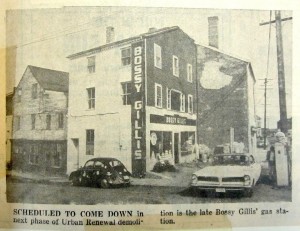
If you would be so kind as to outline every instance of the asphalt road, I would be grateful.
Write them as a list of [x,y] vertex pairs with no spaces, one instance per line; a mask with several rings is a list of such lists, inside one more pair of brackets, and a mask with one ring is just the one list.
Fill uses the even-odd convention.
[[261,202],[291,201],[291,190],[288,188],[272,189],[272,186],[265,183],[261,183],[255,186],[253,197],[247,198],[239,194],[225,194],[215,195],[195,194],[188,188],[167,186],[163,187],[155,186],[133,186],[122,188],[105,189],[89,187],[75,187],[68,184],[56,183],[47,184],[43,183],[25,182],[14,179],[8,179],[7,184],[7,202],[12,203],[51,204],[82,204],[86,205],[101,204],[184,204],[207,203]]

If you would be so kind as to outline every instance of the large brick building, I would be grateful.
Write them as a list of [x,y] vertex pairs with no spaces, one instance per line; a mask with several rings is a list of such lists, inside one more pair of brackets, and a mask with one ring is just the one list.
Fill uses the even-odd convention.
[[[253,153],[256,149],[256,120],[254,96],[254,89],[255,79],[250,62],[222,52],[216,48],[197,45],[197,71],[199,80],[198,91],[198,126],[197,130],[199,141],[207,145],[212,149],[218,145],[228,144],[232,141],[244,143],[246,152]],[[230,135],[230,128],[235,132]],[[229,137],[233,135],[232,140]]]
[[13,102],[13,147],[12,154],[13,168],[16,170],[28,171],[48,175],[65,174],[66,170],[67,148],[66,142],[67,132],[67,118],[66,118],[68,103],[68,73],[64,72],[47,69],[34,66],[28,66],[25,71],[15,91]]
[[191,148],[196,138],[196,115],[195,111],[196,85],[196,47],[193,40],[179,28],[175,26],[161,29],[152,28],[146,33],[118,41],[113,41],[114,31],[112,27],[107,28],[107,44],[88,50],[77,53],[69,56],[70,62],[69,110],[68,115],[68,172],[72,171],[93,157],[106,156],[119,158],[135,175],[141,175],[152,169],[159,156],[169,156],[176,164],[191,158],[192,152]]

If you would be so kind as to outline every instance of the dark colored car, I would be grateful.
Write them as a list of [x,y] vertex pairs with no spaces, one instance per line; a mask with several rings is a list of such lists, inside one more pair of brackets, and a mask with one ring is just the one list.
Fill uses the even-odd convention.
[[130,178],[131,174],[126,168],[118,159],[112,158],[94,158],[87,161],[84,166],[75,171],[70,174],[69,179],[73,185],[79,186],[94,185],[99,186],[103,188],[108,188],[115,185],[119,185],[130,186]]

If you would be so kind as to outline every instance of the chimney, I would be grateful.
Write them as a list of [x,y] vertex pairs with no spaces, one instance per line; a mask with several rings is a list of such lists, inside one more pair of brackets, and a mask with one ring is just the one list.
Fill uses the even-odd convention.
[[214,16],[212,17],[208,17],[208,38],[209,46],[211,46],[217,48],[218,48],[218,16]]
[[108,26],[110,27],[106,27],[106,43],[109,43],[114,42],[115,36],[114,31],[114,27]]
[[154,27],[150,27],[152,28],[149,28],[148,32],[150,33],[153,32],[154,32],[158,29]]

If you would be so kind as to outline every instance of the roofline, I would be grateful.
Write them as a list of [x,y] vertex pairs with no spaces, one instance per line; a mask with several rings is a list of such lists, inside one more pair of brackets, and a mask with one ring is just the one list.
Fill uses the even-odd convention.
[[196,44],[196,46],[201,46],[205,48],[213,50],[217,52],[222,53],[233,58],[238,59],[247,63],[251,63],[251,61],[247,59],[240,57],[230,53],[225,52],[217,48],[215,48],[213,47],[200,44]]
[[193,39],[183,31],[180,27],[176,26],[172,26],[174,27],[169,27],[168,29],[162,30],[165,28],[161,28],[162,31],[161,32],[159,28],[157,31],[149,32],[147,32],[143,34],[136,36],[124,39],[110,43],[106,44],[90,49],[73,54],[67,56],[67,58],[72,59],[82,56],[90,55],[106,50],[119,46],[125,45],[134,41],[135,42],[141,41],[142,39],[152,37],[163,33],[167,33],[176,30],[181,30],[184,34],[188,36],[188,38],[194,42],[194,39]]

